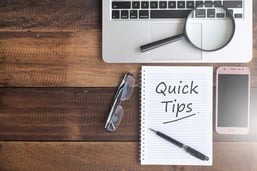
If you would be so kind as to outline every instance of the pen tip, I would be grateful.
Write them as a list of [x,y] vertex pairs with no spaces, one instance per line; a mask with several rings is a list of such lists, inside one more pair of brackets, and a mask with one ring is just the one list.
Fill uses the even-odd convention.
[[153,129],[149,128],[150,130],[156,133],[157,131]]

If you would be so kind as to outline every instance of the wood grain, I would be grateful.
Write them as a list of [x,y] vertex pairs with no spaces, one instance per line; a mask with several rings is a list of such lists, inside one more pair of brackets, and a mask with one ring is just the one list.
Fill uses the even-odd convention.
[[45,30],[49,31],[54,30],[70,30],[101,29],[101,0],[68,0],[64,1],[58,0],[0,0],[0,26],[2,29],[13,30]]
[[[139,100],[139,89],[136,89],[131,99],[122,103],[125,113],[121,124],[118,130],[114,134],[105,132],[104,127],[116,88],[0,88],[0,140],[8,140],[15,141],[19,140],[42,141],[124,141],[139,141],[139,133],[140,129],[139,124],[140,117]],[[221,135],[216,133],[214,127],[214,141],[226,141],[235,142],[242,141],[257,142],[257,111],[256,107],[257,99],[257,87],[251,90],[251,99],[250,132],[246,135]],[[213,115],[216,115],[214,110]]]
[[113,88],[40,88],[2,88],[0,91],[0,140],[23,140],[58,141],[62,140],[66,141],[71,140],[106,141],[137,141],[138,139],[139,111],[137,93],[135,93],[131,100],[124,102],[123,104],[126,114],[119,130],[112,136],[104,130],[104,125],[116,90]]
[[95,30],[89,30],[91,31],[69,32],[0,32],[0,85],[4,86],[43,87],[54,87],[58,86],[65,87],[112,87],[117,85],[123,73],[129,71],[135,74],[139,72],[140,64],[108,64],[103,62],[101,58],[101,31]]
[[18,142],[12,143],[0,142],[0,170],[22,170],[31,171],[35,170],[62,171],[66,171],[74,170],[78,171],[82,170],[91,171],[97,171],[101,170],[112,171],[130,170],[161,171],[209,171],[213,170],[218,171],[228,171],[226,170],[241,171],[245,170],[250,171],[257,171],[257,166],[255,162],[257,159],[257,143],[215,143],[213,148],[214,152],[213,156],[214,160],[212,167],[188,166],[141,166],[139,162],[139,144],[134,142],[118,142],[106,143],[84,142],[68,143],[58,142],[54,143],[28,142]]

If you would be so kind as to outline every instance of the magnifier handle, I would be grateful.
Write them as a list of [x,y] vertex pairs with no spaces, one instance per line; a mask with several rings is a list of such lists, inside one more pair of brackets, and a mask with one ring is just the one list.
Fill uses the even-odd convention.
[[160,40],[144,45],[140,46],[141,53],[142,52],[144,52],[157,48],[170,43],[183,39],[184,39],[184,33],[174,36],[170,37]]

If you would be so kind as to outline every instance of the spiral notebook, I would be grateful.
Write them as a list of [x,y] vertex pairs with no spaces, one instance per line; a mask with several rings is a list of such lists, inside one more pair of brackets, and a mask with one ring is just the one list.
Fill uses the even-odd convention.
[[[140,150],[140,160],[142,165],[212,165],[212,119],[213,67],[183,67],[161,66],[142,66],[141,73],[141,127]],[[209,157],[209,161],[203,161],[191,155],[175,145],[160,137],[150,130],[150,128],[161,132],[201,152]]]

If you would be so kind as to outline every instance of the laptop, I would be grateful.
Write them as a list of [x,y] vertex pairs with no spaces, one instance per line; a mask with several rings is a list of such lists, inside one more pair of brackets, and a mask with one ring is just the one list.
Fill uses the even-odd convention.
[[[246,63],[251,61],[252,57],[252,0],[207,0],[205,1],[199,0],[117,0],[102,0],[103,14],[102,45],[102,57],[105,62],[110,63]],[[234,18],[236,27],[234,36],[230,43],[225,47],[219,50],[211,52],[202,51],[194,47],[185,39],[180,40],[163,46],[143,53],[140,50],[140,46],[144,45],[151,42],[182,33],[184,28],[185,18],[185,11],[189,11],[199,3],[207,2],[220,3],[230,11]]]

